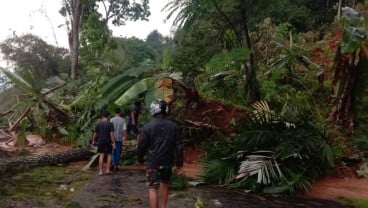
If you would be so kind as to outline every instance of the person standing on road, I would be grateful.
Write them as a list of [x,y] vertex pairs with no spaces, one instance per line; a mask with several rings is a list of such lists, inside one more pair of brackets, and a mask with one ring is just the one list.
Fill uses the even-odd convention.
[[141,138],[137,148],[137,157],[139,165],[144,163],[144,158],[146,155],[146,172],[148,188],[150,208],[158,208],[159,203],[158,196],[158,191],[160,188],[161,194],[161,208],[166,208],[167,206],[169,189],[169,183],[172,173],[172,166],[175,160],[177,172],[180,174],[182,173],[183,159],[183,147],[181,135],[181,127],[167,117],[167,105],[165,101],[159,100],[155,100],[151,103],[150,110],[154,118],[141,129]]
[[102,119],[98,121],[95,127],[95,130],[93,138],[93,142],[96,143],[97,138],[98,140],[97,147],[97,151],[99,154],[99,175],[103,175],[104,157],[106,153],[107,155],[107,163],[106,174],[111,174],[110,170],[112,149],[115,149],[114,127],[108,118],[109,113],[107,111],[103,110],[101,114],[102,115]]
[[127,140],[126,124],[126,120],[125,119],[121,117],[121,109],[116,107],[115,112],[115,116],[109,121],[113,124],[114,128],[115,148],[112,152],[112,170],[117,171],[118,169],[119,162],[122,154],[123,141],[126,142]]
[[138,121],[141,110],[141,102],[139,101],[135,101],[134,103],[134,107],[133,107],[129,110],[128,119],[127,130],[127,134],[130,134],[130,132],[133,132],[134,136],[136,136],[137,142],[138,144],[140,136],[138,128]]

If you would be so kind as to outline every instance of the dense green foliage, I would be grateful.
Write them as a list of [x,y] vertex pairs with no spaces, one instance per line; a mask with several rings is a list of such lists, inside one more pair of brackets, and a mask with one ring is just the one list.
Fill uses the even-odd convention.
[[23,36],[10,38],[0,44],[1,51],[4,55],[6,60],[10,61],[15,64],[15,69],[18,73],[22,73],[22,69],[29,69],[38,77],[44,80],[49,77],[59,75],[60,73],[64,73],[68,71],[67,57],[65,57],[67,50],[63,48],[58,48],[54,46],[48,44],[43,40],[31,34],[28,34]]
[[204,158],[204,168],[203,177],[205,181],[221,184],[228,184],[234,187],[248,189],[254,191],[262,191],[266,193],[280,193],[288,191],[292,193],[298,190],[307,190],[311,188],[311,184],[326,168],[334,166],[334,154],[332,149],[328,144],[328,139],[326,134],[323,129],[316,124],[310,116],[300,114],[295,117],[299,120],[293,120],[289,117],[282,117],[276,116],[270,111],[257,111],[250,120],[249,120],[240,128],[238,133],[231,138],[226,138],[214,143],[210,143],[204,150],[208,153]]
[[[32,106],[32,115],[27,118],[37,132],[49,138],[51,130],[57,128],[62,140],[84,147],[90,142],[92,130],[101,110],[106,109],[112,112],[116,106],[126,109],[137,99],[144,102],[145,106],[155,97],[154,82],[163,77],[170,77],[196,92],[204,99],[211,99],[249,110],[251,104],[261,100],[267,101],[255,108],[255,112],[240,123],[232,123],[234,132],[212,132],[186,122],[187,100],[175,100],[173,117],[183,124],[184,140],[202,147],[205,152],[203,178],[208,182],[255,191],[270,193],[294,192],[309,189],[312,183],[328,168],[332,168],[337,160],[351,157],[341,154],[340,148],[350,146],[334,142],[340,139],[348,142],[351,137],[356,147],[367,153],[367,88],[367,33],[365,16],[348,7],[344,7],[344,17],[335,19],[339,9],[338,1],[287,0],[269,1],[231,0],[227,1],[209,0],[171,0],[164,9],[177,27],[172,38],[164,37],[156,30],[151,32],[146,39],[113,37],[108,22],[121,26],[128,20],[145,20],[149,15],[148,0],[134,4],[130,1],[115,1],[90,0],[84,2],[80,28],[80,53],[78,65],[79,77],[75,80],[68,78],[65,49],[56,48],[31,35],[11,38],[0,45],[6,59],[16,63],[15,73],[4,70],[15,86],[29,95],[18,104],[12,107],[18,114],[28,106]],[[350,119],[354,131],[345,134],[345,126],[327,119],[332,115],[344,122]],[[43,92],[64,81],[66,86],[47,97]],[[68,119],[49,124],[50,119],[64,112]],[[347,1],[344,6],[368,7],[361,1]],[[66,3],[60,12],[64,15],[72,14]],[[142,123],[149,119],[144,109],[141,119]],[[99,4],[104,8],[107,16],[97,10]],[[129,165],[134,159],[134,152],[129,152]],[[35,76],[40,76],[46,82],[36,82]],[[22,133],[28,129],[22,124]]]

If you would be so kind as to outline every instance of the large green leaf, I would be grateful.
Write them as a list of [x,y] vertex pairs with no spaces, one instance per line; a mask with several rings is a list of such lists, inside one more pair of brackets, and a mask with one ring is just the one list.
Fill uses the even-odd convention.
[[2,68],[0,68],[0,69],[11,81],[16,87],[25,93],[29,93],[33,94],[37,92],[36,91],[31,85],[31,84],[15,73],[14,73],[9,70]]
[[364,26],[364,18],[360,13],[353,9],[348,7],[344,7],[343,12],[344,17],[347,21],[348,25],[344,28],[345,30],[341,44],[341,52],[344,53],[352,53],[357,50],[360,46],[362,42],[362,41],[367,40],[367,30]]
[[117,86],[113,89],[110,90],[112,91],[106,91],[101,95],[102,99],[98,101],[96,105],[96,109],[101,109],[102,107],[107,105],[116,99],[120,96],[128,89],[133,85],[134,81],[135,80],[128,80],[123,82],[121,82],[123,83]]
[[150,77],[142,80],[135,84],[126,91],[125,90],[124,94],[119,97],[115,102],[116,105],[123,105],[127,103],[138,96],[140,94],[146,91],[150,88],[154,88],[154,84],[157,79],[158,78],[152,77]]
[[344,53],[352,53],[359,48],[361,43],[361,39],[358,37],[354,35],[348,31],[343,34],[343,38],[341,44],[341,52]]
[[[164,73],[157,75],[153,77],[146,78],[140,81],[133,85],[118,98],[115,102],[116,105],[123,105],[127,103],[138,96],[140,94],[147,91],[152,94],[149,94],[151,99],[153,97],[153,91],[155,82],[160,79],[167,77],[176,80],[181,80],[182,78],[182,73],[178,72],[177,73],[173,73],[169,74],[170,73]],[[122,89],[120,90],[116,90],[114,91],[114,95],[115,97],[116,93],[121,93]]]

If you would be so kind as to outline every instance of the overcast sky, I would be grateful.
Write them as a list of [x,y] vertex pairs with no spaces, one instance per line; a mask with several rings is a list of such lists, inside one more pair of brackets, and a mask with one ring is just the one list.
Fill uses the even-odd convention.
[[[12,37],[14,33],[19,36],[23,34],[30,33],[37,35],[51,44],[60,46],[67,47],[66,27],[59,27],[66,21],[59,13],[61,6],[61,0],[7,0],[2,2],[0,9],[0,42],[9,37]],[[152,31],[156,29],[162,34],[166,36],[170,36],[171,21],[165,24],[164,19],[167,14],[160,11],[169,0],[151,0],[150,5],[151,16],[149,18],[149,22],[143,21],[129,22],[124,26],[118,27],[111,27],[114,36],[130,37],[134,36],[143,39]]]

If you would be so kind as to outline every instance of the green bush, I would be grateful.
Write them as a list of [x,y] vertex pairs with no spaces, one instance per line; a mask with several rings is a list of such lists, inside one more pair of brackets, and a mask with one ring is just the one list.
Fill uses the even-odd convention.
[[234,187],[255,191],[262,191],[268,193],[293,193],[298,190],[307,190],[311,188],[311,183],[321,175],[325,169],[334,166],[334,152],[327,141],[327,135],[322,128],[315,124],[310,116],[300,115],[296,116],[300,120],[289,122],[284,118],[276,116],[270,112],[263,112],[263,114],[255,115],[244,124],[242,129],[232,138],[224,139],[212,143],[205,147],[206,154],[204,158],[204,167],[201,176],[206,182],[221,184],[228,184]]

